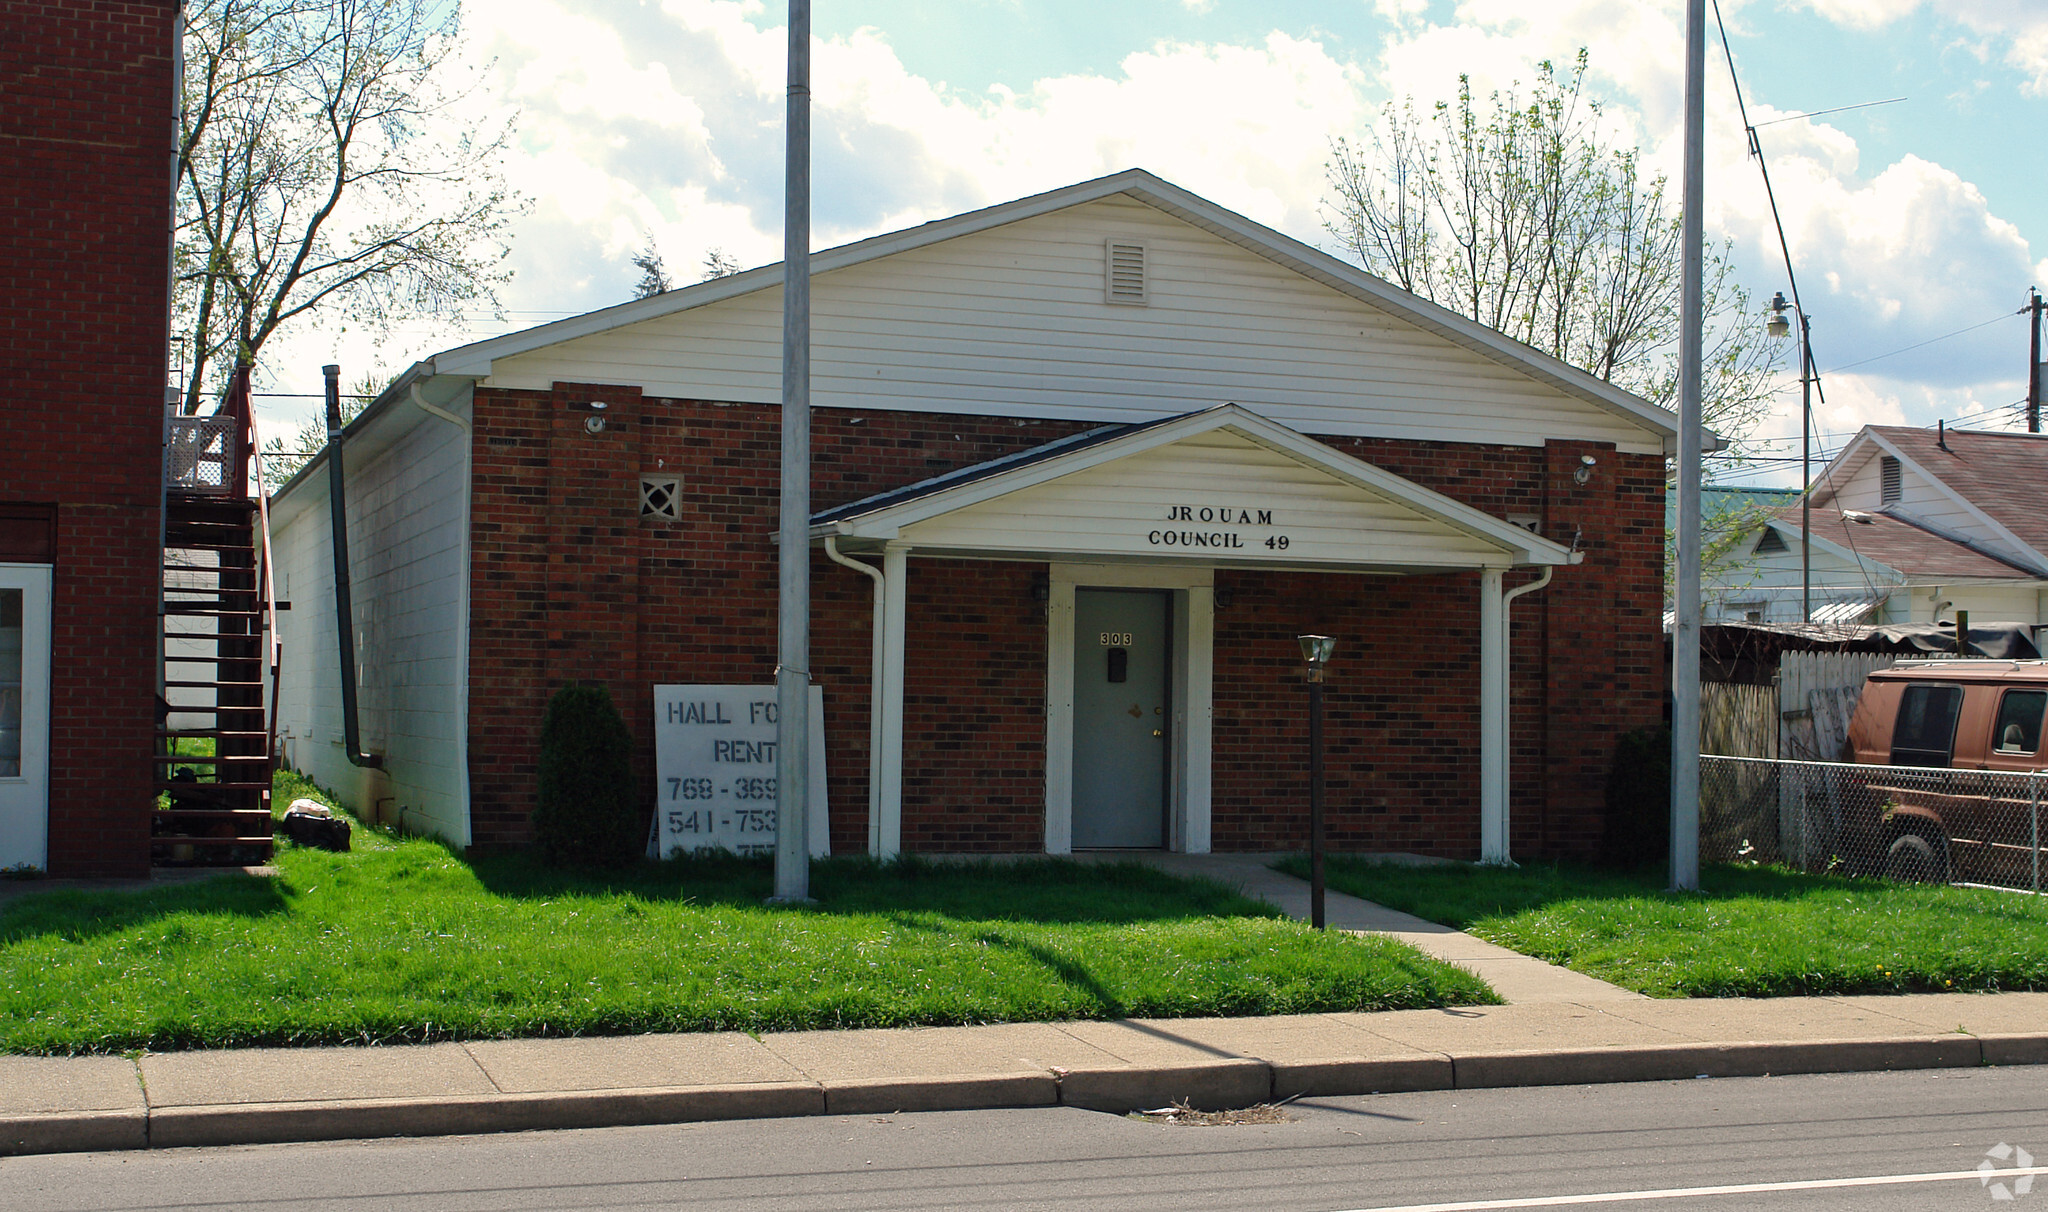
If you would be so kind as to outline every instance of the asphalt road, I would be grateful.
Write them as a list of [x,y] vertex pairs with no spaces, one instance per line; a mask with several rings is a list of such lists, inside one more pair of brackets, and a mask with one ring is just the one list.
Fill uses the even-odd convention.
[[[1978,1175],[1989,1150],[2013,1145],[2048,1162],[2048,1069],[2015,1068],[1432,1093],[1329,1099],[1291,1105],[1291,1123],[1198,1127],[1056,1109],[820,1118],[525,1134],[0,1159],[0,1208],[29,1210],[200,1209],[421,1209],[498,1212],[561,1208],[820,1209],[1219,1208],[1333,1210],[1582,1206],[1698,1212],[1777,1208],[1887,1210],[2048,1206],[2048,1171],[2029,1185],[2021,1174]],[[2022,1164],[2008,1151],[1999,1167]]]

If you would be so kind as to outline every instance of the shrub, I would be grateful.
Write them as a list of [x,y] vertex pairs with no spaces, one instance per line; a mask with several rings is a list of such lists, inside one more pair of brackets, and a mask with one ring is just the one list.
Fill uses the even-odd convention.
[[1670,831],[1670,759],[1672,732],[1667,724],[1626,733],[1618,742],[1606,789],[1606,824],[1602,858],[1608,864],[1625,867],[1641,867],[1668,859]]
[[536,846],[549,863],[579,867],[614,867],[628,865],[645,850],[645,823],[636,801],[631,765],[632,737],[605,687],[573,684],[557,690],[549,701],[541,731],[538,770],[538,802],[533,818]]

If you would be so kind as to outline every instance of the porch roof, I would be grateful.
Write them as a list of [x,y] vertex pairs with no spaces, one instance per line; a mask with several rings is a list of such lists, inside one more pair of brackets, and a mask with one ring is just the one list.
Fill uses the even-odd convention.
[[1232,403],[1143,424],[1101,427],[817,513],[812,520],[813,541],[831,537],[848,552],[899,546],[927,555],[985,559],[1168,563],[1398,574],[1577,563],[1577,555],[1562,545],[1344,453]]

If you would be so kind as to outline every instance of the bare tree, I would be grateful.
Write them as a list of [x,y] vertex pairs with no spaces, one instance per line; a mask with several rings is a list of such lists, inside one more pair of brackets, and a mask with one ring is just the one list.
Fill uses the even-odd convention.
[[454,112],[477,78],[459,62],[459,5],[439,0],[188,0],[185,11],[185,84],[178,154],[175,326],[185,350],[184,412],[220,390],[238,362],[253,363],[275,333],[320,318],[382,331],[401,319],[455,313],[467,305],[497,311],[496,286],[506,280],[501,230],[520,207],[497,167],[511,121],[481,127]]
[[653,236],[649,232],[645,247],[631,258],[631,264],[642,272],[642,276],[634,289],[634,299],[646,298],[672,289],[672,283]]
[[[1384,108],[1369,147],[1338,139],[1327,167],[1326,227],[1367,270],[1662,406],[1676,400],[1681,227],[1662,177],[1645,177],[1636,149],[1614,146],[1601,128],[1599,105],[1583,93],[1588,58],[1583,49],[1567,73],[1546,61],[1527,101],[1512,88],[1477,104],[1464,77],[1455,103],[1439,103],[1426,118],[1410,100]],[[1765,415],[1777,351],[1764,336],[1723,247],[1709,250],[1704,281],[1708,325],[1702,390],[1707,424],[1738,445]]]

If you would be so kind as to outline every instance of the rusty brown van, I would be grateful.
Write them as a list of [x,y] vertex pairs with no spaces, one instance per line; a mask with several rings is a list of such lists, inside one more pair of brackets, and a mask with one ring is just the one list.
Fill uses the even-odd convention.
[[2044,714],[2048,714],[2048,661],[1966,660],[1909,661],[1870,675],[1849,727],[1848,745],[1855,763],[1897,768],[1865,779],[1868,794],[1854,797],[1868,808],[1843,823],[1859,852],[1892,878],[1950,882],[1982,882],[2025,888],[2037,882],[2043,864],[2040,797],[2048,790],[2048,763],[2042,754]]

